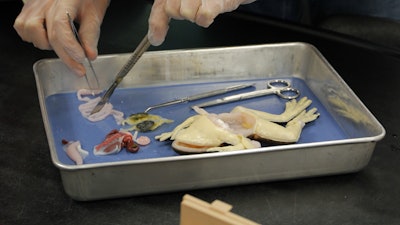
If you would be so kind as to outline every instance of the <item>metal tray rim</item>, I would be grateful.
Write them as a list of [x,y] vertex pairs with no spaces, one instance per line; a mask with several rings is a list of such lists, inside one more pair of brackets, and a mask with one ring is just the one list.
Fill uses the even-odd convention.
[[[54,165],[58,168],[62,170],[70,171],[109,167],[117,166],[138,165],[142,164],[164,162],[184,160],[192,160],[208,158],[224,157],[236,155],[243,155],[257,153],[263,153],[279,151],[294,150],[298,150],[300,151],[308,148],[321,147],[325,147],[348,144],[367,143],[377,142],[381,140],[385,135],[385,130],[383,129],[381,134],[371,137],[367,137],[348,139],[327,141],[319,142],[296,144],[274,146],[258,148],[259,149],[250,149],[241,151],[223,152],[210,153],[187,155],[181,155],[175,156],[145,159],[130,160],[115,162],[98,163],[94,164],[72,165],[67,165],[60,162],[57,158],[57,156],[52,154],[52,160]],[[52,150],[53,148],[55,147],[51,146]]]

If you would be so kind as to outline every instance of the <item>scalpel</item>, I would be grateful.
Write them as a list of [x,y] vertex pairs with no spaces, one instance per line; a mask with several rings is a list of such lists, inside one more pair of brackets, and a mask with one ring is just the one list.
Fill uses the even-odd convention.
[[149,48],[150,44],[147,35],[146,35],[132,54],[126,63],[119,72],[116,77],[114,81],[111,85],[107,90],[99,102],[94,108],[91,113],[91,115],[100,111],[109,100],[111,96],[116,88],[140,58],[147,49]]

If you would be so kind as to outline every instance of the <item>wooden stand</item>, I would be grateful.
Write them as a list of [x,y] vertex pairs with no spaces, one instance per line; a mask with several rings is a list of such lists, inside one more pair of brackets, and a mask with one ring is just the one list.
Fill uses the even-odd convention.
[[213,201],[211,204],[187,194],[185,194],[181,203],[180,221],[180,225],[255,225],[259,224],[240,216],[230,212],[232,206],[228,204],[218,200]]

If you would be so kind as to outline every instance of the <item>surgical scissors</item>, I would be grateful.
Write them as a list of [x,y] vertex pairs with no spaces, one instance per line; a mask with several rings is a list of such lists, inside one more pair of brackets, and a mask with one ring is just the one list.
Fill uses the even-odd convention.
[[268,95],[275,94],[280,97],[284,99],[288,99],[288,100],[296,98],[300,95],[300,91],[292,87],[289,81],[279,79],[275,79],[267,82],[267,88],[259,90],[233,95],[218,99],[206,102],[193,106],[194,107],[205,107],[223,104],[253,98]]

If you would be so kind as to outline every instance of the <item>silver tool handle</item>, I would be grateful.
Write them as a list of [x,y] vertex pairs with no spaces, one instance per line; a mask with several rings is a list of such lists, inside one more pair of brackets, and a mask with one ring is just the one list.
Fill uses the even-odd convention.
[[223,104],[242,100],[249,99],[262,96],[274,94],[278,94],[281,89],[275,88],[268,88],[270,89],[265,89],[253,91],[245,93],[233,95],[218,99],[196,105],[198,107],[205,107]]
[[249,87],[251,87],[255,85],[254,83],[250,84],[244,84],[236,85],[228,87],[221,89],[214,90],[194,95],[175,100],[170,101],[156,105],[151,106],[147,108],[144,112],[146,113],[153,109],[176,104],[200,99],[214,96],[227,93],[233,91],[243,89]]
[[222,98],[222,101],[225,103],[237,101],[247,99],[273,94],[275,94],[280,90],[278,89],[271,88],[269,89],[265,89],[249,92],[235,95],[229,96]]
[[186,101],[191,101],[200,99],[204,98],[218,95],[233,91],[242,89],[256,85],[254,84],[239,84],[241,85],[236,85],[228,87],[221,89],[211,91],[194,95],[187,97],[182,100]]
[[128,60],[122,68],[117,75],[115,79],[115,82],[119,83],[129,72],[132,68],[137,62],[143,54],[150,46],[151,45],[148,39],[147,33],[135,50],[131,55]]
[[149,47],[151,45],[146,34],[145,36],[131,55],[128,60],[122,68],[118,73],[114,81],[103,96],[100,101],[94,108],[91,113],[91,115],[100,111],[109,100],[114,91],[119,84],[137,62],[143,54]]

